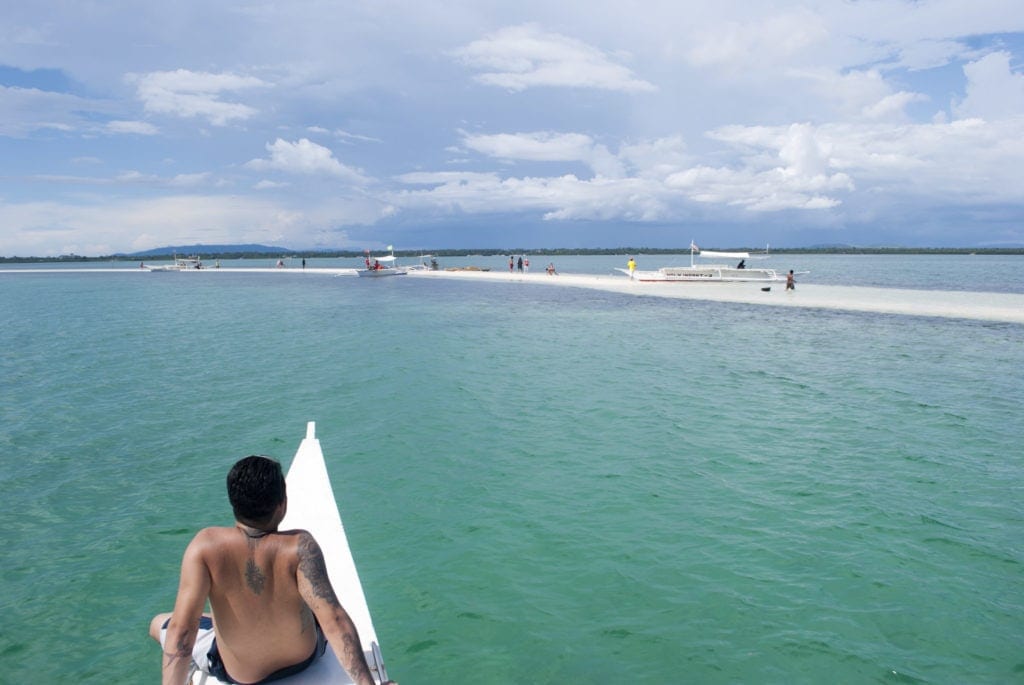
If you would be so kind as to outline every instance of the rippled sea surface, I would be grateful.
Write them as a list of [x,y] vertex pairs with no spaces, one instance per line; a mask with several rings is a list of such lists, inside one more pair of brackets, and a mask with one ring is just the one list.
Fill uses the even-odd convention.
[[[160,651],[146,636],[148,620],[173,604],[180,553],[198,527],[231,523],[222,480],[231,463],[248,453],[269,453],[289,463],[309,420],[315,420],[390,673],[404,684],[431,683],[801,682],[1004,683],[1024,681],[1024,419],[1024,327],[1019,325],[654,299],[585,290],[426,279],[70,272],[0,275],[0,485],[4,536],[0,606],[0,682],[138,683],[158,680]],[[911,262],[921,275],[898,286],[929,288],[942,281],[934,265]],[[857,270],[883,277],[889,262],[859,261]]]

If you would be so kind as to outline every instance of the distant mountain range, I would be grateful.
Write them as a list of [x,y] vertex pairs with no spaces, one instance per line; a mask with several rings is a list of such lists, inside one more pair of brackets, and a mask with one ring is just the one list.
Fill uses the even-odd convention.
[[135,257],[148,257],[174,255],[190,255],[194,254],[205,255],[231,253],[254,253],[287,254],[295,251],[288,248],[255,244],[211,245],[203,244],[196,244],[192,245],[166,246],[143,251],[125,254],[121,253],[116,256]]

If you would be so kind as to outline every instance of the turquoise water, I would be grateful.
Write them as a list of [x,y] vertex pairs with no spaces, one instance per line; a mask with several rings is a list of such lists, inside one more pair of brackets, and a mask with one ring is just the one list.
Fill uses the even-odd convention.
[[[181,552],[197,527],[231,522],[222,484],[228,466],[245,453],[269,453],[289,462],[309,421],[315,419],[389,670],[402,683],[798,682],[1003,683],[1024,681],[1024,456],[1020,407],[1024,405],[1024,327],[1018,325],[653,299],[575,289],[439,280],[68,272],[0,277],[0,447],[4,543],[0,608],[0,682],[156,682],[160,653],[145,635],[150,616],[172,606]],[[903,257],[910,286],[941,282],[934,265]],[[888,263],[878,259],[856,262],[861,273],[883,274]],[[978,262],[940,261],[960,274]]]

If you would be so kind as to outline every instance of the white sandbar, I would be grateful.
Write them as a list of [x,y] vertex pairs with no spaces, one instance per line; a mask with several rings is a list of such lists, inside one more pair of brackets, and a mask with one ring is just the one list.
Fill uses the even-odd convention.
[[632,281],[627,276],[611,276],[568,274],[549,275],[545,273],[511,274],[498,272],[454,271],[419,271],[408,274],[413,277],[451,278],[579,287],[641,296],[740,303],[787,307],[817,308],[882,313],[1024,323],[1024,295],[1003,293],[918,290],[821,285],[799,282],[795,291],[786,291],[783,283],[773,283],[769,292],[762,291],[763,283],[702,283],[686,282],[656,283]]
[[[799,282],[795,291],[786,292],[783,283],[772,283],[768,292],[760,290],[764,285],[756,283],[703,283],[685,282],[657,283],[632,281],[627,276],[582,274],[510,273],[503,271],[437,271],[417,270],[395,278],[437,278],[585,288],[640,296],[739,303],[785,307],[812,308],[1005,322],[1024,324],[1024,294],[960,291],[946,291],[823,285]],[[295,276],[358,276],[354,268],[286,268],[242,267],[238,268],[215,268],[159,274],[143,269],[0,269],[0,274],[59,273],[139,273],[155,278],[176,277],[178,273],[206,274],[255,273],[272,273]]]

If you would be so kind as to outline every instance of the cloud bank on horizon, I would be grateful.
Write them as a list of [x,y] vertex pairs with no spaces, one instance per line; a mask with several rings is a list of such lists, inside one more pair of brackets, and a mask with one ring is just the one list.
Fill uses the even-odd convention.
[[605,0],[506,3],[449,1],[350,3],[260,1],[70,4],[46,0],[7,7],[0,43],[0,255],[111,254],[171,244],[264,243],[299,249],[488,247],[639,247],[795,245],[1024,246],[1024,15],[1017,0],[878,0],[869,3],[781,2],[753,9],[747,1],[622,3]]

